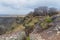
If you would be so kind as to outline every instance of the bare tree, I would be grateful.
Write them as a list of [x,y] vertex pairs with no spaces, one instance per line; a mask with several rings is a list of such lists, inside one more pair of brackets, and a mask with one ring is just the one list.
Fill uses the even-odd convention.
[[48,13],[48,15],[52,16],[53,15],[58,14],[58,10],[55,8],[49,8]]
[[28,17],[31,16],[29,17],[34,16],[46,16],[47,15],[52,16],[56,14],[58,14],[58,10],[57,9],[52,7],[50,8],[49,8],[46,6],[42,6],[37,8],[36,9],[35,7],[34,12],[30,12],[28,15]]
[[42,7],[35,8],[34,13],[35,16],[43,16],[47,15],[48,9],[48,7],[44,6],[40,6]]
[[51,16],[57,14],[58,14],[58,10],[55,8],[49,8],[45,6],[40,6],[42,7],[35,8],[34,11],[33,15],[36,16],[44,16],[48,15]]

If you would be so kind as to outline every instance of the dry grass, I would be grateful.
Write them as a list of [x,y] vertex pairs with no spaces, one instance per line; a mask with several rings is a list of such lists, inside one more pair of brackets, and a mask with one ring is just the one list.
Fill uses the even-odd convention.
[[19,24],[17,24],[17,26],[12,30],[8,32],[6,32],[6,34],[10,34],[10,33],[19,31],[24,29],[24,26]]

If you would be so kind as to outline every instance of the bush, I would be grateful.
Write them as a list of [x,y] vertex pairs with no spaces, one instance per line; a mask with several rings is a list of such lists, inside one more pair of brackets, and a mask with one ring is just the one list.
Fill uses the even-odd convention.
[[52,20],[51,18],[52,17],[46,16],[43,22],[40,23],[41,27],[44,29],[48,28],[50,26],[48,26],[50,22],[51,24]]
[[45,22],[49,23],[53,21],[52,20],[48,15],[45,19]]
[[7,32],[6,31],[4,28],[0,27],[0,35],[1,35]]
[[30,40],[30,37],[27,37],[26,40]]
[[48,24],[44,22],[40,24],[43,29],[49,28],[47,26],[47,25]]

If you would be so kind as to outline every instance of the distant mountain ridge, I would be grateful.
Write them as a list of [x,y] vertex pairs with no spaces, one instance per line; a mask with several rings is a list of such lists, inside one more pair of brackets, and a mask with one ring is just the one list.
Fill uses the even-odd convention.
[[24,17],[26,15],[21,15],[19,14],[20,15],[16,14],[12,15],[14,14],[0,14],[0,17]]

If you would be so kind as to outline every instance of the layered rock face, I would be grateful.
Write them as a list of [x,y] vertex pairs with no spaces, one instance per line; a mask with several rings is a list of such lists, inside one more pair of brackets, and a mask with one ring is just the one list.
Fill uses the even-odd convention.
[[24,39],[26,36],[25,32],[22,30],[9,34],[0,35],[0,40],[24,40]]
[[45,30],[41,32],[41,30],[40,25],[39,27],[37,23],[35,26],[35,29],[33,31],[30,35],[30,39],[33,40],[41,40],[39,39],[44,40],[60,40],[59,36],[60,38],[60,16],[57,16],[60,14],[56,15],[52,17],[53,21],[54,22],[49,23],[53,25],[52,26],[46,30]]

